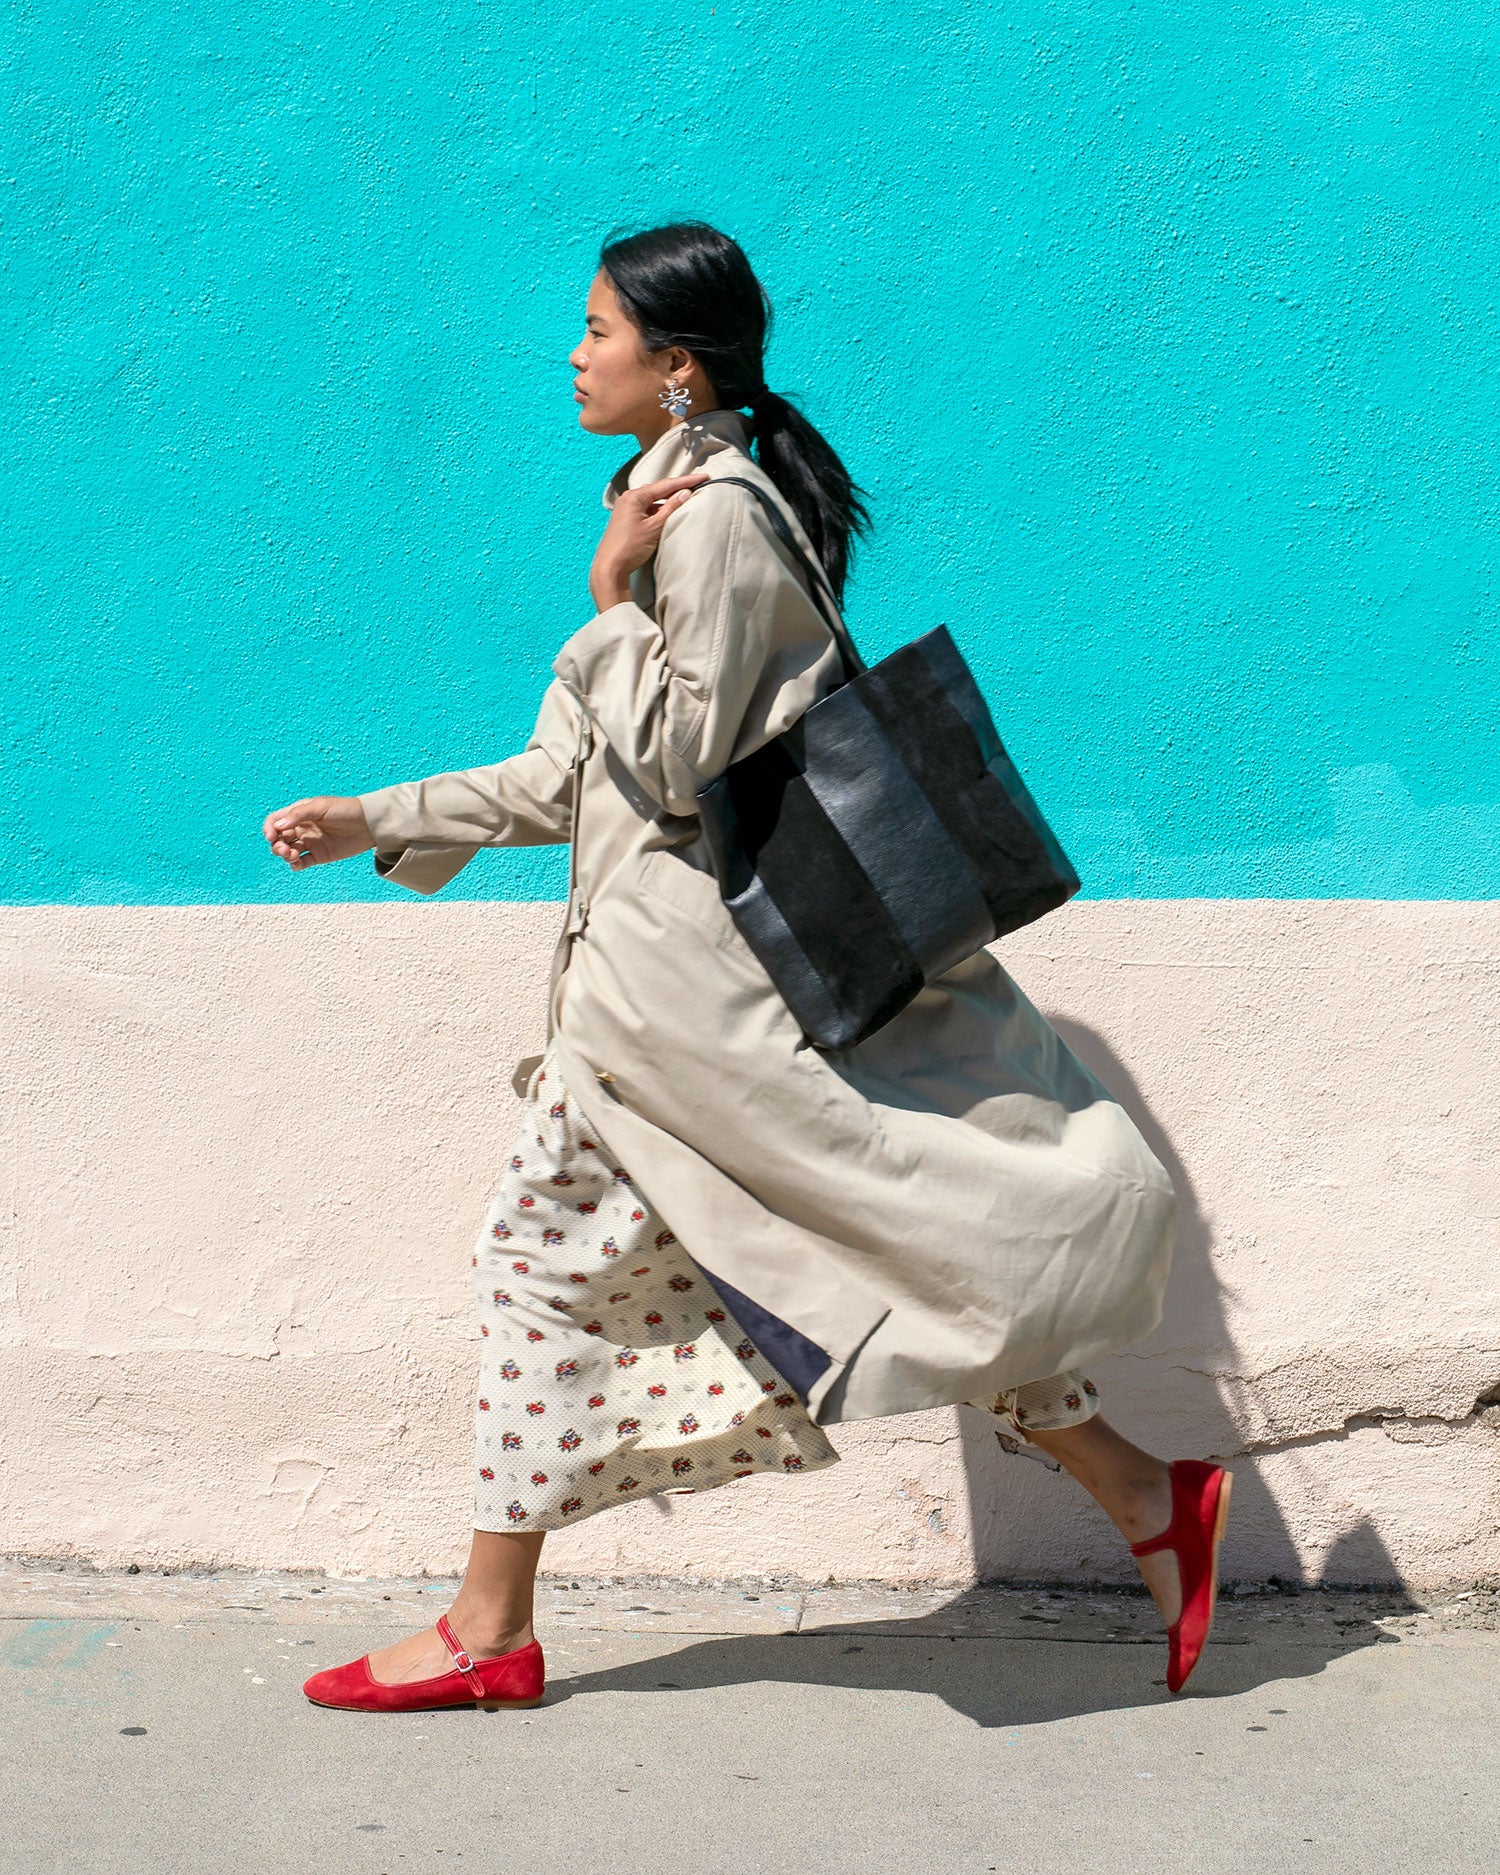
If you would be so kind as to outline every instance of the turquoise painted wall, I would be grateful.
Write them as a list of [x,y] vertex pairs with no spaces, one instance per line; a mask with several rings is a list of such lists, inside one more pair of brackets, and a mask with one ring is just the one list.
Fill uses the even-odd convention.
[[[870,651],[948,621],[980,670],[1006,737],[1095,895],[1477,897],[1500,891],[1500,660],[1494,629],[1500,177],[1500,22],[1484,0],[1253,5],[682,0],[668,10],[462,1],[18,4],[7,11],[0,203],[3,280],[5,898],[129,903],[392,897],[364,861],[297,879],[262,856],[259,818],[283,801],[497,759],[523,742],[556,645],[589,617],[585,578],[605,479],[630,446],[577,431],[566,362],[600,239],[609,228],[701,213],[739,236],[765,277],[781,318],[768,375],[828,431],[869,493],[878,524],[851,589],[850,618]],[[496,898],[559,894],[560,854],[485,854],[451,890]]]

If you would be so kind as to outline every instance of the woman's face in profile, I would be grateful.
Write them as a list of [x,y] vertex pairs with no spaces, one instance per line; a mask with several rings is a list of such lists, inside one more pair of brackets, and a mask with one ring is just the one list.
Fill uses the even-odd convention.
[[585,311],[586,332],[583,341],[570,355],[569,361],[575,372],[575,399],[579,405],[579,424],[589,432],[606,435],[647,432],[664,428],[666,419],[658,398],[669,374],[645,351],[639,332],[622,309],[608,275],[601,270],[591,285]]

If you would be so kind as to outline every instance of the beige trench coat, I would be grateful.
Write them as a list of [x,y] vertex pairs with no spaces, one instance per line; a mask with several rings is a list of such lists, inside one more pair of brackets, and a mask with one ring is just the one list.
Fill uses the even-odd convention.
[[[1169,1178],[1120,1106],[1074,1056],[988,951],[950,970],[874,1038],[840,1055],[811,1047],[722,906],[701,837],[694,796],[730,762],[783,730],[837,680],[833,637],[748,490],[703,487],[666,523],[655,561],[632,578],[632,599],[598,614],[560,648],[532,738],[522,751],[494,765],[395,785],[362,796],[382,875],[425,894],[441,889],[481,846],[573,841],[573,883],[552,973],[548,1032],[565,1077],[591,1124],[707,1272],[806,1339],[822,1367],[801,1390],[823,1424],[958,1403],[1079,1366],[1141,1337],[1157,1323],[1170,1255],[1174,1200]],[[718,410],[675,427],[616,474],[605,493],[698,469],[769,482],[749,457],[746,419]]]

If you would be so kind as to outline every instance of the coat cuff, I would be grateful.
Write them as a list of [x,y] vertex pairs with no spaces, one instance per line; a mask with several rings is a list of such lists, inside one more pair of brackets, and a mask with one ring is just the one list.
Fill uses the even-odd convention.
[[455,876],[479,849],[474,845],[430,844],[426,845],[410,845],[397,849],[375,849],[373,856],[375,871],[382,879],[425,895],[437,892]]

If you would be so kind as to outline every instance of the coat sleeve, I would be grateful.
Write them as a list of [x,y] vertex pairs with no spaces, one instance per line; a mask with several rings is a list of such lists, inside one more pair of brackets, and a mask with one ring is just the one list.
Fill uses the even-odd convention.
[[697,793],[729,765],[746,719],[777,731],[815,699],[820,672],[836,659],[830,634],[806,590],[784,561],[759,503],[746,491],[707,484],[666,522],[653,566],[655,589],[653,612],[630,600],[599,613],[563,645],[552,668],[598,726],[611,748],[646,793],[671,815],[697,815]]
[[555,679],[545,694],[532,735],[521,752],[493,765],[396,784],[359,796],[375,840],[374,864],[379,875],[426,895],[437,891],[457,874],[481,847],[566,843],[571,838],[573,773],[580,719],[574,699]]

